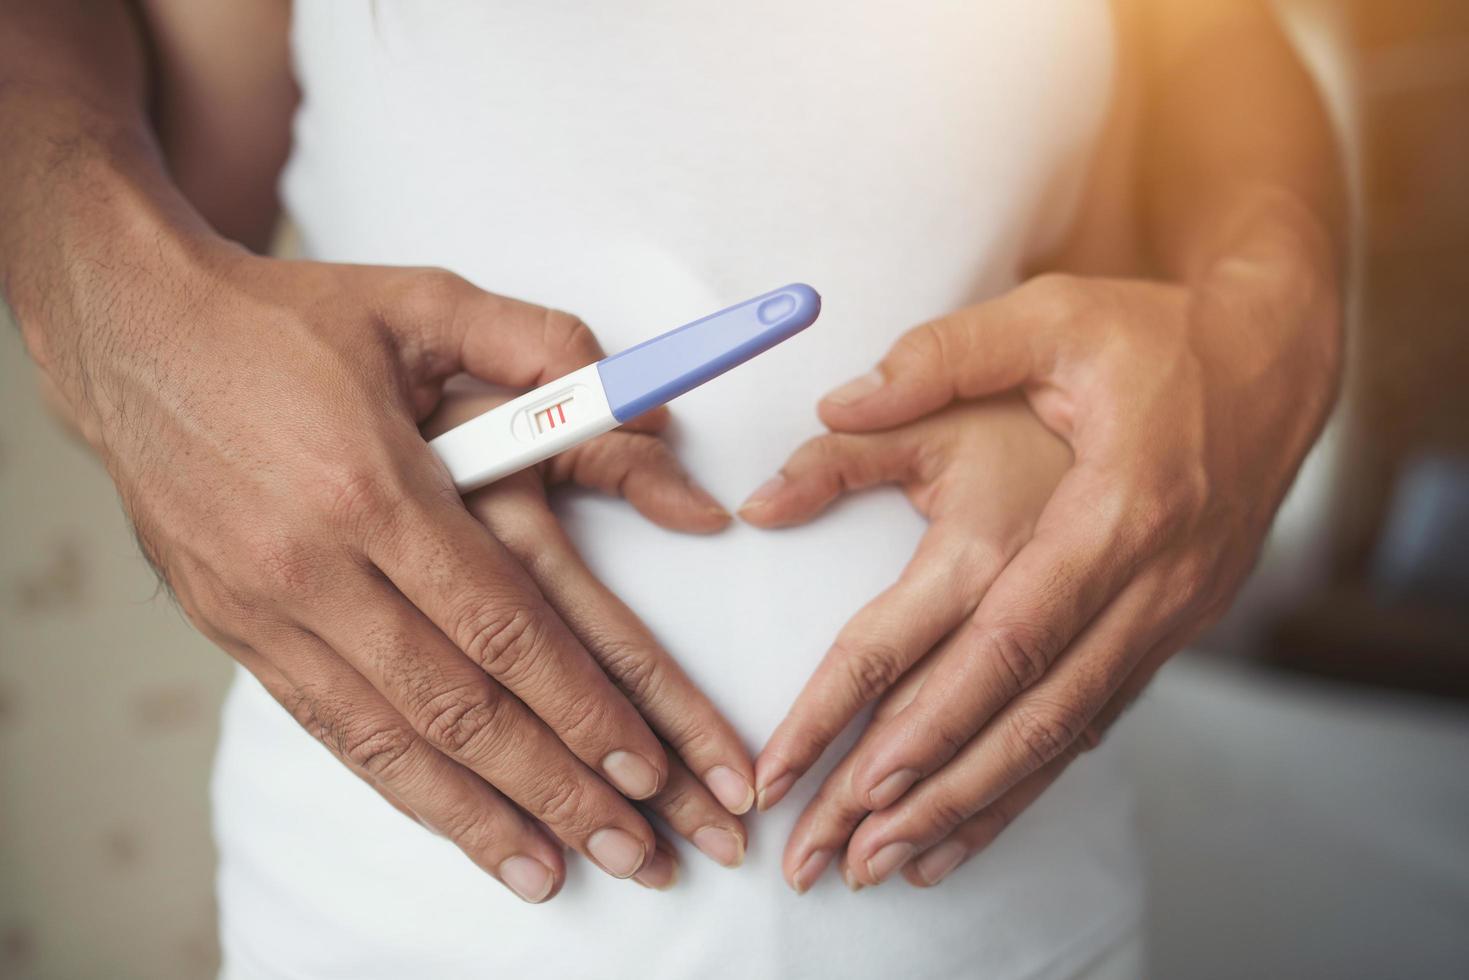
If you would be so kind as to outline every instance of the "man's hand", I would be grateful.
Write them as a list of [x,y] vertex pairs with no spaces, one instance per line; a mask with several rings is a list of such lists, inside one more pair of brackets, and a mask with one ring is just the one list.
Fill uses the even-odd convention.
[[[955,403],[924,418],[878,433],[832,433],[811,440],[795,452],[777,477],[743,505],[740,516],[759,527],[781,527],[812,520],[841,494],[885,483],[897,483],[930,524],[914,555],[897,582],[850,619],[770,741],[763,758],[762,809],[777,801],[866,703],[879,698],[872,725],[876,726],[909,700],[936,658],[930,654],[909,670],[906,651],[930,648],[972,614],[985,587],[1033,534],[1036,520],[1072,458],[1064,442],[1044,427],[1018,396]],[[835,767],[797,824],[785,850],[784,873],[792,887],[803,893],[844,849],[855,825],[868,813],[867,801],[854,795],[851,777],[855,753]],[[785,760],[784,774],[770,775],[773,759]]]
[[[762,809],[776,801],[859,709],[928,657],[907,701],[872,724],[793,837],[786,870],[795,875],[803,858],[846,841],[849,877],[857,884],[876,884],[917,856],[914,879],[929,884],[943,876],[1043,787],[1147,681],[1159,665],[1223,610],[1252,564],[1271,519],[1332,404],[1339,367],[1339,315],[1324,247],[1314,265],[1266,235],[1190,284],[1043,276],[1001,298],[911,330],[873,372],[829,394],[819,407],[823,421],[840,433],[882,433],[963,400],[1019,388],[1044,425],[1070,445],[1075,458],[1028,535],[999,537],[958,527],[945,546],[951,556],[981,555],[981,562],[951,557],[949,574],[967,589],[937,588],[939,564],[922,563],[929,580],[906,581],[865,612],[874,622],[845,632],[757,761],[757,788]],[[992,501],[972,493],[951,506],[984,515]],[[925,864],[923,853],[953,835],[961,842]],[[753,511],[764,522],[780,496]]]
[[[241,661],[295,717],[353,769],[530,901],[547,899],[563,880],[562,850],[535,822],[618,878],[642,874],[656,852],[653,830],[626,798],[654,800],[678,787],[687,797],[692,776],[681,766],[670,769],[665,740],[733,811],[749,806],[752,769],[730,728],[657,647],[616,621],[604,623],[589,653],[538,585],[555,581],[516,560],[553,561],[558,553],[554,536],[538,551],[524,535],[510,549],[469,514],[416,428],[437,402],[445,379],[462,370],[513,388],[538,385],[603,355],[588,328],[568,315],[491,295],[448,273],[259,259],[224,243],[157,239],[150,250],[119,252],[90,313],[73,346],[59,347],[42,334],[32,348],[107,464],[146,552],[197,627]],[[645,502],[656,499],[664,521],[689,530],[714,530],[729,519],[666,455],[645,447],[639,457],[605,453],[585,478]]]

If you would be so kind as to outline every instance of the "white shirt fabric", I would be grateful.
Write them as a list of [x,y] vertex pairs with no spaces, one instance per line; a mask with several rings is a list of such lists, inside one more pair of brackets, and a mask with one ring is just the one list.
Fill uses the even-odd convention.
[[[579,313],[611,351],[791,280],[811,282],[825,298],[821,320],[802,335],[676,402],[676,446],[695,475],[731,505],[775,471],[796,445],[819,431],[814,403],[832,385],[867,370],[905,327],[1012,287],[1023,260],[1062,231],[1108,105],[1113,29],[1104,0],[875,0],[346,3],[296,0],[292,41],[304,97],[283,191],[309,256],[336,261],[447,266],[490,290]],[[850,895],[833,872],[803,898],[784,885],[778,862],[792,824],[837,750],[772,813],[749,818],[750,848],[743,869],[723,870],[684,844],[681,883],[663,894],[605,876],[573,856],[564,892],[545,906],[529,907],[359,783],[242,672],[227,703],[214,783],[223,948],[230,977],[253,977],[1028,978],[1073,976],[1136,928],[1141,900],[1128,792],[1106,747],[1077,765],[986,852],[930,891],[898,881]],[[635,609],[755,749],[763,744],[846,619],[899,573],[923,527],[899,493],[880,489],[844,502],[808,527],[767,533],[739,524],[713,537],[680,536],[651,526],[622,502],[572,493],[558,507],[593,569]]]

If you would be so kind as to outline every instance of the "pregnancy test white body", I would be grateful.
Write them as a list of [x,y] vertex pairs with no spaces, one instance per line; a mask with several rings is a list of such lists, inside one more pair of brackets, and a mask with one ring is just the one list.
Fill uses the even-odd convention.
[[514,473],[601,434],[680,395],[789,338],[812,323],[820,311],[820,297],[808,285],[792,284],[705,317],[554,380],[440,435],[428,444],[448,468],[456,487],[462,494]]

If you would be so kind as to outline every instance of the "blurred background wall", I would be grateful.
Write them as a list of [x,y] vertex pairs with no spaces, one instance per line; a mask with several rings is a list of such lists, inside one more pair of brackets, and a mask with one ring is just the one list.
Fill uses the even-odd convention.
[[[1133,760],[1153,894],[1151,957],[1156,978],[1469,977],[1469,472],[1469,4],[1461,0],[1290,0],[1282,4],[1345,132],[1359,212],[1350,373],[1341,410],[1283,514],[1265,559],[1231,616],[1194,652],[1178,659],[1119,730]],[[207,792],[216,711],[229,675],[228,659],[187,628],[141,560],[103,470],[44,414],[16,331],[0,328],[0,978],[199,978],[216,969]]]

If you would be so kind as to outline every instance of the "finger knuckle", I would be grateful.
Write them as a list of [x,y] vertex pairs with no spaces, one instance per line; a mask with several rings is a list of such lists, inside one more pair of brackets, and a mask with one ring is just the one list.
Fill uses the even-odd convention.
[[187,618],[194,626],[212,637],[217,634],[239,641],[255,626],[268,616],[268,607],[260,601],[256,594],[259,590],[243,588],[239,583],[218,581],[206,583],[184,582],[174,593]]
[[685,825],[689,818],[704,806],[702,799],[690,785],[679,784],[664,791],[656,800],[655,809],[665,820],[675,827]]
[[994,802],[981,813],[979,817],[983,822],[981,833],[985,839],[992,840],[997,837],[1014,822],[1018,812],[1011,802],[1002,797]]
[[438,829],[466,854],[475,859],[493,863],[490,859],[504,848],[504,829],[488,808],[460,806],[452,809],[438,821]]
[[542,329],[543,341],[547,350],[556,351],[577,355],[584,355],[594,352],[598,346],[594,333],[582,319],[564,311],[548,308],[543,313]]
[[638,704],[652,703],[661,696],[665,682],[660,658],[645,644],[631,639],[610,636],[600,638],[589,647],[595,651],[595,657],[615,683]]
[[534,808],[539,819],[557,829],[558,834],[564,838],[578,838],[590,834],[596,821],[590,816],[588,793],[580,782],[571,778],[561,778],[546,782]]
[[1064,753],[1077,739],[1085,726],[1085,721],[1079,718],[1074,710],[1061,704],[1017,704],[1013,712],[1010,728],[1017,753],[1033,768],[1039,768]]
[[889,689],[901,675],[905,668],[903,651],[891,643],[869,639],[859,643],[851,639],[841,639],[834,648],[835,661],[841,665],[842,676],[854,703],[863,704],[870,702]]
[[1076,748],[1078,753],[1082,753],[1094,751],[1102,745],[1107,733],[1107,727],[1099,723],[1093,722],[1083,727],[1076,741]]
[[659,728],[660,732],[679,757],[693,765],[698,760],[710,759],[718,754],[723,746],[710,721],[700,712],[679,712]]
[[376,779],[389,778],[407,762],[414,744],[414,735],[403,727],[387,724],[363,726],[359,729],[346,731],[340,736],[338,748],[349,764]]
[[499,677],[509,677],[522,670],[535,658],[543,643],[541,624],[532,611],[517,603],[490,605],[476,603],[469,611],[457,617],[456,640],[467,656],[489,674]]
[[948,362],[949,344],[946,335],[937,322],[931,321],[919,325],[905,332],[894,346],[893,353],[894,358],[901,362],[924,364],[942,364]]
[[990,664],[1002,686],[1002,693],[1010,697],[1014,697],[1034,684],[1044,675],[1059,644],[1054,631],[1038,622],[1011,622],[990,626],[976,623],[972,628],[980,631],[978,653]]
[[462,758],[472,754],[472,749],[488,740],[501,728],[501,712],[482,690],[475,687],[461,687],[442,692],[427,701],[419,714],[423,735],[431,745],[453,758]]
[[432,266],[415,269],[411,276],[409,301],[419,310],[430,314],[442,310],[465,292],[469,284],[463,277],[445,268]]
[[225,606],[225,612],[231,607],[241,613],[258,606],[260,598],[310,592],[319,579],[324,563],[324,557],[316,543],[288,533],[277,531],[263,531],[248,540],[244,551],[250,566],[240,586],[230,586],[220,591],[217,597]]
[[320,741],[327,741],[327,731],[319,716],[314,699],[303,688],[293,688],[284,692],[280,698],[280,703],[298,725]]
[[566,745],[587,745],[617,730],[610,704],[602,692],[591,690],[572,690],[564,693],[560,708],[564,722],[555,726],[559,737]]
[[325,467],[316,480],[321,507],[329,525],[355,535],[378,523],[393,513],[401,497],[386,475],[388,468],[370,465],[360,460],[339,462]]
[[1082,301],[1085,288],[1076,276],[1059,272],[1047,272],[1036,276],[1027,281],[1017,293],[1017,297],[1029,305],[1030,309],[1050,318],[1059,319],[1070,316]]
[[976,534],[967,537],[958,543],[952,567],[971,582],[984,582],[992,577],[1005,566],[1018,548],[987,535]]
[[950,793],[941,793],[934,796],[928,803],[928,809],[933,826],[940,828],[954,828],[967,820],[973,811],[967,802]]

